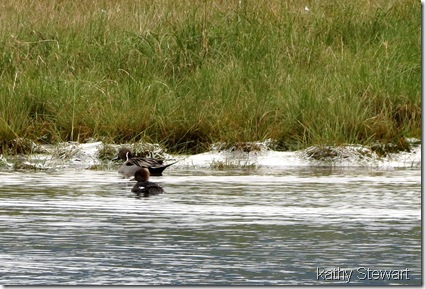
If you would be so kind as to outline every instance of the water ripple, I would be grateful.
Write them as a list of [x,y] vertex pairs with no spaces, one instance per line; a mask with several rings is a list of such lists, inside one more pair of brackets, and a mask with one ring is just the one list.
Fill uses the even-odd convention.
[[319,173],[317,169],[309,174],[305,171],[276,171],[271,174],[263,174],[261,170],[248,173],[207,171],[182,173],[170,171],[166,176],[155,178],[166,189],[166,194],[148,198],[136,198],[130,191],[133,183],[118,177],[115,172],[105,171],[68,170],[57,172],[0,172],[0,270],[3,284],[18,285],[194,285],[267,285],[340,284],[316,279],[316,268],[356,268],[360,266],[378,269],[411,269],[410,280],[394,281],[384,280],[352,281],[361,285],[416,284],[421,284],[421,179],[419,170],[364,172],[356,170]]

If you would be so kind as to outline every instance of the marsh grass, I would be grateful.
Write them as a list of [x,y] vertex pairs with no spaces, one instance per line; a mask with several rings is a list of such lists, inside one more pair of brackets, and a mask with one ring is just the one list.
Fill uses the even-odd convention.
[[249,160],[242,160],[227,158],[224,160],[213,160],[210,165],[210,168],[216,170],[224,170],[239,169],[252,170],[260,168],[254,163],[249,162]]
[[0,137],[2,149],[18,137],[25,137],[38,142],[84,141],[88,138],[104,138],[117,143],[144,140],[163,145],[173,152],[198,152],[208,149],[211,143],[220,141],[230,143],[274,139],[287,149],[297,149],[312,145],[355,143],[395,142],[404,137],[421,137],[420,82],[421,6],[419,1],[353,1],[277,1],[164,1],[40,1],[6,0],[1,2],[0,29]]

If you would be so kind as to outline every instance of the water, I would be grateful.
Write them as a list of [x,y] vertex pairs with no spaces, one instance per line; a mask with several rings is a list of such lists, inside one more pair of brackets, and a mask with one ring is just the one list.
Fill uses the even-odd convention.
[[[167,169],[165,176],[151,178],[165,188],[166,194],[139,199],[130,191],[133,183],[119,178],[114,170],[101,171],[66,169],[47,171],[0,171],[0,284],[22,285],[260,285],[351,284],[374,285],[397,284],[421,284],[421,182],[420,169],[377,170],[354,168],[319,168],[231,170],[230,171],[180,169]],[[398,275],[400,280],[376,277],[371,270],[391,270],[394,274],[406,269],[408,274]],[[333,275],[332,280],[324,280],[323,271],[354,270],[349,281],[340,275]]]

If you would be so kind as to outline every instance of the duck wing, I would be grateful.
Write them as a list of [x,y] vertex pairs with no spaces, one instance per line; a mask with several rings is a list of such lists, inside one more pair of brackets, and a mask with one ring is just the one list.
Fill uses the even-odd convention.
[[164,193],[164,191],[162,187],[155,183],[150,183],[150,186],[149,184],[147,188],[148,190],[150,195],[155,195]]
[[168,167],[176,163],[176,162],[169,164],[165,165],[163,164],[163,160],[160,160],[152,158],[142,158],[136,157],[138,158],[133,158],[129,160],[125,163],[125,166],[129,166],[146,167],[148,168],[151,175],[154,176],[161,176],[163,171]]
[[163,160],[153,159],[155,158],[151,158],[133,157],[135,158],[131,158],[129,161],[140,167],[155,167],[162,166],[163,164]]

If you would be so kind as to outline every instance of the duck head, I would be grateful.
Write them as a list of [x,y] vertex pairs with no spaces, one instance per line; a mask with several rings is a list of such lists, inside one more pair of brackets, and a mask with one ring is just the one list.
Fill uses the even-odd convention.
[[149,170],[147,168],[143,167],[141,169],[135,172],[134,177],[137,182],[141,182],[148,181],[150,176]]
[[126,148],[121,148],[118,153],[118,156],[112,160],[115,160],[113,161],[120,160],[127,161],[129,159],[133,158],[133,154],[130,149]]

